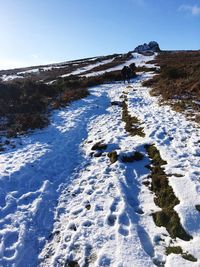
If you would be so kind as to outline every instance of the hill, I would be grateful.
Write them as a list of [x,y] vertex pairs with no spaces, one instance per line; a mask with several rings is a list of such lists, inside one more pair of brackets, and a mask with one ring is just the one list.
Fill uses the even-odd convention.
[[[133,51],[123,54],[118,54],[30,68],[1,71],[0,97],[1,135],[0,176],[0,266],[50,266],[92,266],[117,266],[121,267],[140,266],[199,266],[200,258],[199,248],[200,198],[199,194],[200,152],[199,146],[200,136],[196,107],[199,95],[199,51],[152,51],[150,45],[139,47],[140,53]],[[132,69],[130,82],[124,81],[120,71],[126,65]]]

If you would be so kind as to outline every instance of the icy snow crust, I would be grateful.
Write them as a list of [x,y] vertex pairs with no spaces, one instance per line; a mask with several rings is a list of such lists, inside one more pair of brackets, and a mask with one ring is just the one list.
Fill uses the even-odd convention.
[[[200,203],[200,190],[198,178],[200,173],[200,151],[198,147],[200,139],[200,132],[196,125],[188,121],[181,115],[174,112],[167,106],[160,106],[157,99],[150,96],[147,88],[141,86],[142,81],[152,77],[153,73],[141,73],[138,78],[132,80],[130,86],[119,83],[101,85],[90,89],[90,96],[86,98],[73,103],[69,106],[53,113],[50,126],[43,130],[39,130],[29,135],[14,140],[17,148],[9,148],[0,155],[0,266],[17,266],[22,267],[33,266],[65,266],[66,260],[77,260],[81,266],[143,267],[154,266],[156,262],[165,262],[167,266],[200,266],[200,215],[194,206]],[[172,245],[176,246],[180,245],[182,249],[196,257],[198,261],[194,263],[185,260],[179,255],[165,255],[165,247],[170,244],[171,239],[165,228],[155,226],[151,214],[160,209],[154,205],[154,196],[147,187],[142,184],[149,174],[149,170],[145,166],[150,162],[143,146],[150,143],[154,143],[161,153],[162,158],[168,162],[165,168],[167,173],[172,175],[169,181],[181,203],[175,207],[186,231],[193,236],[193,240],[188,242],[177,239]],[[140,119],[146,135],[144,138],[137,136],[131,137],[124,129],[124,123],[121,119],[122,108],[118,106],[110,106],[111,101],[121,101],[122,92],[127,92],[129,112]],[[120,154],[138,151],[144,154],[144,160],[126,164],[118,161],[112,165],[106,153],[115,150]],[[91,155],[93,145],[100,141],[109,145],[100,157],[95,157]],[[181,178],[172,174],[183,174]],[[141,60],[150,61],[148,57]]]

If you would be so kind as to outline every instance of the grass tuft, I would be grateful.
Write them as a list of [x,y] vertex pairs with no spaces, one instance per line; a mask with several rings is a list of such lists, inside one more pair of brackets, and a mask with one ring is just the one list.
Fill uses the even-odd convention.
[[179,217],[177,213],[174,209],[175,206],[180,203],[178,199],[175,195],[171,186],[169,185],[168,178],[164,170],[163,165],[168,163],[162,159],[159,152],[155,146],[156,145],[146,145],[145,148],[151,160],[151,165],[148,167],[151,171],[151,189],[155,194],[154,203],[162,209],[162,211],[156,212],[153,214],[153,218],[156,225],[160,227],[164,226],[169,233],[172,238],[176,238],[177,237],[183,240],[188,241],[193,237],[186,233],[180,222]]
[[182,248],[180,246],[177,246],[173,247],[167,247],[166,250],[166,255],[169,255],[173,253],[174,254],[182,254]]
[[166,255],[175,254],[180,254],[182,257],[183,258],[189,261],[193,262],[197,262],[197,260],[193,255],[186,253],[185,254],[180,246],[175,246],[173,247],[167,247],[166,250]]
[[145,137],[145,135],[142,127],[139,127],[139,119],[137,117],[133,117],[129,114],[128,109],[128,107],[126,102],[124,99],[122,106],[122,119],[125,123],[125,130],[132,136],[139,135],[137,136]]
[[183,112],[187,115],[191,115],[195,114],[197,117],[195,121],[199,122],[198,115],[199,117],[199,107],[196,109],[195,105],[191,105],[192,101],[200,99],[200,79],[199,81],[200,73],[200,51],[182,51],[178,52],[165,52],[159,53],[155,60],[150,62],[160,66],[159,72],[151,79],[143,83],[144,87],[145,86],[151,87],[151,96],[161,96],[165,103],[171,105],[174,110],[178,112]]

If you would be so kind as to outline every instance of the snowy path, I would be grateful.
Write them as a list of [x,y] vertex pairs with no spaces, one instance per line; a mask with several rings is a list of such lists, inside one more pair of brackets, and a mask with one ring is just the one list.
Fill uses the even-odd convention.
[[[82,170],[74,180],[72,185],[62,192],[59,203],[56,219],[58,222],[54,231],[55,235],[52,241],[42,253],[41,258],[47,256],[54,249],[56,254],[51,258],[47,258],[42,266],[64,266],[66,258],[65,255],[75,259],[80,258],[79,264],[86,264],[94,259],[98,260],[93,266],[122,266],[125,258],[127,265],[134,264],[134,266],[152,266],[151,258],[154,254],[151,242],[145,230],[139,223],[139,218],[138,211],[140,210],[138,197],[139,193],[139,184],[137,179],[148,173],[144,166],[149,162],[147,160],[127,167],[124,164],[118,163],[111,165],[109,159],[106,155],[108,151],[117,150],[123,153],[140,149],[142,140],[137,137],[135,141],[125,132],[123,123],[121,120],[121,107],[113,106],[108,102],[106,106],[106,113],[99,116],[88,125],[88,137],[83,144],[83,150],[85,153],[86,168]],[[102,141],[109,146],[101,157],[91,157],[91,148],[97,141]],[[118,100],[124,87],[120,85],[116,85],[112,91],[113,85],[107,85],[106,87],[110,100]],[[87,210],[87,205],[92,206]],[[129,245],[134,243],[134,247]],[[102,86],[99,90],[103,91]],[[144,238],[145,242],[140,241]]]
[[[146,74],[139,79],[134,81],[132,88],[121,85],[107,85],[107,91],[110,101],[121,101],[122,92],[128,93],[129,110],[144,122],[146,137],[142,138],[137,136],[131,137],[124,131],[124,124],[121,120],[121,107],[107,105],[106,113],[99,116],[88,124],[88,136],[82,145],[83,154],[87,163],[86,167],[76,174],[70,187],[66,187],[61,194],[58,206],[52,239],[45,247],[40,255],[41,266],[64,266],[67,260],[77,260],[81,266],[152,266],[166,262],[166,266],[176,266],[180,264],[184,266],[199,266],[198,262],[194,263],[185,260],[179,255],[172,254],[166,257],[165,249],[170,243],[175,246],[181,245],[182,249],[199,259],[199,222],[200,216],[194,205],[200,203],[198,192],[199,187],[197,177],[200,170],[199,157],[196,149],[200,134],[199,130],[192,124],[186,121],[184,117],[172,111],[169,107],[159,106],[155,98],[150,97],[147,89],[141,86],[141,80],[146,79],[150,76]],[[148,143],[155,143],[161,152],[162,157],[168,161],[166,172],[171,175],[170,183],[181,203],[175,207],[185,229],[195,238],[189,242],[178,239],[175,243],[164,228],[155,226],[151,214],[160,209],[154,205],[152,192],[141,183],[147,179],[148,171],[145,167],[149,162],[144,147]],[[136,151],[142,152],[145,156],[142,161],[125,164],[119,161],[111,165],[106,153],[114,150],[120,155]],[[108,145],[100,157],[91,156],[91,146],[100,141]],[[185,176],[178,178],[172,175],[177,173]],[[99,88],[103,93],[103,87]]]
[[[193,123],[187,122],[183,116],[176,113],[166,106],[158,106],[157,99],[150,96],[147,88],[142,87],[142,81],[149,78],[153,74],[143,74],[138,78],[133,80],[130,86],[126,86],[121,83],[107,84],[92,88],[90,96],[54,113],[49,127],[16,141],[18,145],[13,149],[9,149],[1,155],[0,162],[0,266],[17,266],[22,267],[33,266],[67,266],[67,261],[78,261],[80,266],[110,266],[114,267],[145,266],[154,266],[159,263],[166,262],[166,266],[200,266],[200,250],[199,246],[200,238],[200,214],[194,206],[200,204],[199,184],[200,164],[200,131]],[[166,257],[164,248],[170,244],[171,239],[165,228],[156,226],[151,214],[159,209],[154,203],[154,195],[143,183],[149,174],[149,170],[145,166],[150,162],[143,145],[151,143],[155,143],[160,152],[163,159],[167,160],[166,172],[171,175],[170,184],[181,203],[175,207],[186,231],[195,238],[188,242],[179,239],[173,242],[198,259],[196,263],[184,260],[180,255],[171,254]],[[145,137],[131,136],[125,131],[121,116],[123,107],[110,104],[114,101],[121,102],[124,95],[127,95],[129,112],[140,119],[146,135]],[[106,153],[116,150],[120,157],[136,151],[144,155],[143,160],[130,163],[125,163],[119,160],[112,165]],[[93,145],[100,141],[107,145],[101,154],[91,149]],[[175,176],[182,173],[182,177]]]
[[97,116],[106,111],[102,107],[102,100],[105,106],[105,100],[104,93],[99,93],[94,91],[91,96],[83,100],[73,103],[70,107],[55,113],[52,117],[52,124],[47,129],[37,132],[29,137],[23,137],[16,148],[1,155],[1,166],[0,193],[1,204],[0,211],[0,238],[1,236],[0,263],[4,266],[12,266],[8,264],[14,263],[18,266],[35,266],[39,249],[44,245],[44,241],[51,232],[53,221],[53,210],[56,205],[58,194],[57,189],[63,183],[70,182],[72,172],[82,161],[79,145],[87,135],[87,123],[93,116]]

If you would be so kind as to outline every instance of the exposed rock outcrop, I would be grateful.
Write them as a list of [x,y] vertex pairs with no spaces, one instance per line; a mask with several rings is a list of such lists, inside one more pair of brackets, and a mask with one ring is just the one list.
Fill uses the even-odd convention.
[[140,45],[135,48],[134,52],[140,53],[147,52],[159,52],[160,50],[159,44],[157,42],[153,41],[149,42],[149,44],[146,44],[146,43],[142,45]]

